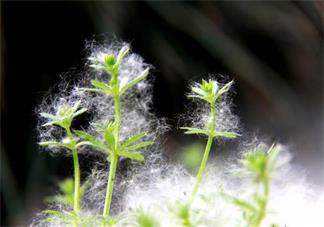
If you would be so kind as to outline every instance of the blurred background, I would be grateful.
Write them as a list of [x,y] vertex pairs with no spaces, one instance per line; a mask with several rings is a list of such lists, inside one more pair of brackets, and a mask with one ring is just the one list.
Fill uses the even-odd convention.
[[184,113],[188,102],[185,97],[190,81],[208,77],[209,73],[221,73],[235,80],[234,112],[239,116],[245,133],[252,135],[257,134],[270,140],[288,144],[294,156],[293,163],[305,169],[310,183],[316,185],[323,185],[323,40],[323,2],[317,1],[259,1],[245,2],[241,1],[199,2],[126,2],[122,1],[96,2],[29,2],[1,1],[1,225],[28,225],[34,212],[44,207],[43,197],[52,193],[58,180],[72,174],[71,161],[68,157],[53,157],[41,151],[37,144],[37,117],[34,111],[46,92],[65,76],[64,72],[81,71],[85,60],[85,40],[90,40],[94,37],[115,36],[132,44],[133,50],[143,56],[145,60],[155,66],[153,73],[156,78],[154,85],[154,111],[158,116],[167,118],[172,130],[167,136],[166,145],[170,151],[167,156],[177,155],[176,150],[185,144],[190,144],[193,137],[183,137],[177,127],[177,116]]

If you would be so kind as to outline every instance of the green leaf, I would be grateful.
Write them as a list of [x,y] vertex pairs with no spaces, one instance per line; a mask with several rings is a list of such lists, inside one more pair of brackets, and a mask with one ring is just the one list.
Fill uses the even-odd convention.
[[210,132],[207,130],[195,128],[189,127],[182,127],[180,128],[187,131],[183,132],[186,134],[203,134],[209,136]]
[[106,128],[104,132],[104,137],[108,145],[113,146],[114,146],[115,142],[114,133],[114,126],[113,124],[109,124]]
[[48,122],[42,125],[43,127],[53,125],[58,125],[62,127],[62,123],[61,125],[59,121],[51,121],[49,122]]
[[69,178],[59,183],[59,187],[61,192],[61,194],[53,196],[46,197],[45,200],[48,203],[55,203],[67,205],[71,207],[73,207],[74,197],[74,186],[73,179],[71,178]]
[[64,226],[72,226],[76,217],[77,214],[74,212],[73,211],[69,212],[64,212],[64,213],[60,211],[52,210],[45,210],[44,212],[47,216],[44,221],[47,222],[54,222],[54,223],[58,221],[62,223],[61,224],[63,223]]
[[48,119],[53,120],[51,121],[50,121],[42,125],[43,127],[52,125],[57,124],[59,125],[59,120],[60,120],[57,116],[47,113],[43,113],[45,112],[39,114],[41,115],[41,116]]
[[87,141],[82,141],[76,144],[76,148],[78,148],[82,146],[93,146],[93,144]]
[[56,121],[58,119],[57,116],[55,116],[51,114],[42,112],[43,113],[40,113],[41,116],[48,119]]
[[279,155],[281,149],[280,145],[276,145],[274,144],[269,148],[268,153],[268,171],[271,173],[275,168],[276,162]]
[[136,134],[125,141],[122,146],[127,146],[134,143],[139,140],[145,136],[145,133],[141,132],[143,133],[140,133]]
[[252,205],[246,201],[236,198],[235,199],[234,197],[232,202],[237,206],[243,209],[248,210],[254,212],[256,211],[256,208]]
[[191,98],[196,98],[201,99],[205,101],[210,102],[210,99],[207,97],[196,95],[189,95],[186,97]]
[[[89,142],[91,146],[104,150],[106,150],[106,148],[104,144],[102,143],[97,139],[93,136],[83,131],[79,130],[74,130],[74,133],[80,137],[81,138]],[[81,142],[79,143],[78,144],[78,146],[84,145],[86,144],[83,144],[79,145],[81,143],[83,142]]]
[[208,96],[208,93],[207,93],[203,90],[200,88],[196,87],[192,87],[192,91],[196,93],[201,96],[206,97],[204,96]]
[[128,46],[124,46],[119,52],[116,60],[116,64],[119,68],[119,66],[121,63],[123,59],[129,51],[129,47]]
[[78,116],[87,111],[87,108],[83,108],[79,110],[74,113],[72,117],[75,118],[77,116]]
[[125,92],[130,88],[137,84],[138,83],[143,80],[148,76],[149,72],[149,68],[146,69],[142,72],[134,79],[128,82],[120,88],[120,93],[121,95]]
[[217,98],[227,92],[230,88],[234,82],[235,81],[230,81],[230,82],[226,84],[220,89],[218,91],[216,94],[216,98]]
[[133,152],[123,151],[123,150],[118,153],[121,156],[126,157],[131,159],[140,161],[144,161],[144,156],[139,152]]
[[65,147],[63,148],[71,149],[69,145],[67,144],[60,143],[55,141],[46,141],[42,142],[37,143],[41,146],[56,147]]
[[[71,112],[75,112],[78,108],[81,102],[79,99],[78,102],[77,100],[71,109]],[[68,107],[67,107],[68,109],[70,108]]]
[[67,130],[70,126],[73,119],[75,117],[83,113],[88,109],[84,108],[83,108],[77,111],[81,102],[79,99],[73,106],[65,105],[61,105],[59,106],[55,116],[51,114],[45,113],[41,113],[41,117],[42,116],[51,120],[53,120],[44,124],[42,126],[57,125]]
[[257,211],[257,210],[253,205],[248,202],[232,196],[227,194],[223,192],[221,194],[222,197],[235,205],[245,210],[247,210],[253,212]]
[[154,144],[154,142],[152,141],[146,141],[144,142],[138,143],[134,145],[124,147],[123,145],[122,149],[128,151],[134,150],[148,146]]
[[48,215],[50,215],[50,217],[46,218],[47,221],[51,221],[53,217],[53,216],[59,218],[63,220],[66,220],[69,216],[68,214],[60,212],[61,211],[51,210],[45,210],[44,213]]
[[104,91],[105,93],[112,94],[112,91],[110,86],[101,82],[100,82],[96,80],[91,80],[91,84],[95,87]]
[[80,88],[80,90],[85,91],[95,92],[100,93],[107,94],[104,90],[95,88]]
[[102,225],[104,226],[113,227],[117,226],[118,222],[121,220],[120,217],[113,217],[109,216],[105,217],[100,216],[101,219],[102,217]]
[[259,150],[255,149],[257,150],[252,150],[245,153],[244,158],[241,162],[245,167],[246,169],[256,175],[256,180],[260,180],[260,178],[264,177],[265,172],[266,174],[267,168],[266,170],[267,162],[267,156],[265,152],[261,150]]
[[216,132],[215,135],[217,137],[233,138],[237,138],[235,137],[239,136],[241,135],[234,132]]

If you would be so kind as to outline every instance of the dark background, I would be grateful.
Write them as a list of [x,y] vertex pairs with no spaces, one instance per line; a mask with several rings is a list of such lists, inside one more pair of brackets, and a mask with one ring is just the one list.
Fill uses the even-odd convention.
[[60,81],[66,71],[81,71],[85,57],[85,40],[91,40],[94,35],[111,37],[113,35],[123,40],[131,42],[134,52],[141,54],[147,62],[152,64],[157,68],[152,72],[156,78],[154,86],[154,110],[160,116],[168,118],[175,131],[169,134],[167,142],[173,146],[181,145],[180,133],[176,129],[176,115],[184,113],[187,102],[184,96],[190,81],[206,77],[210,73],[223,73],[236,81],[235,87],[237,94],[234,98],[235,112],[239,115],[246,133],[256,133],[272,140],[288,144],[294,156],[293,162],[306,169],[310,182],[318,185],[323,184],[323,14],[323,3],[318,1],[224,2],[48,2],[12,2],[6,1],[1,4],[1,225],[27,225],[33,213],[43,206],[42,200],[44,196],[52,193],[57,180],[72,173],[70,159],[65,157],[52,157],[41,151],[37,145],[37,117],[34,111],[47,90]]

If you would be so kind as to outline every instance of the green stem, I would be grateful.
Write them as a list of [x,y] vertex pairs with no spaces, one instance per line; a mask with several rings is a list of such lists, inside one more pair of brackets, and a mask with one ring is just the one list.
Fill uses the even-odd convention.
[[267,212],[267,208],[269,193],[269,178],[267,177],[264,178],[262,182],[263,188],[263,199],[260,205],[260,212],[256,222],[256,227],[257,227],[261,226],[262,222],[265,217]]
[[74,226],[77,226],[77,220],[78,214],[80,210],[80,170],[78,156],[76,147],[76,143],[74,139],[71,131],[70,128],[67,128],[66,130],[68,138],[70,139],[71,143],[71,150],[73,159],[74,169],[74,200],[73,209],[76,215],[76,219],[74,222]]
[[109,216],[111,203],[112,197],[113,188],[114,184],[116,171],[118,160],[118,155],[115,155],[111,156],[110,170],[109,173],[107,189],[106,194],[105,203],[103,213],[103,217],[106,218]]
[[196,177],[196,181],[192,192],[191,197],[190,203],[192,203],[197,193],[201,182],[203,177],[204,171],[206,167],[209,155],[212,145],[214,138],[214,133],[216,129],[216,117],[215,102],[210,105],[211,117],[211,121],[209,127],[209,134],[207,143],[205,149],[204,153],[200,166],[198,173]]
[[200,167],[198,173],[196,177],[196,181],[192,192],[191,198],[191,202],[193,201],[198,191],[200,184],[202,180],[203,175],[208,159],[212,144],[213,140],[213,136],[209,136],[208,139],[205,149],[202,161],[200,165]]
[[77,150],[75,149],[73,149],[72,152],[74,167],[74,173],[75,177],[74,182],[74,210],[77,214],[79,212],[80,208],[80,173],[78,157]]
[[[121,124],[121,103],[119,94],[118,94],[114,97],[115,115],[115,146],[115,150],[118,150],[119,146],[119,140]],[[119,84],[116,84],[116,85],[118,92],[116,93],[119,93]]]
[[[110,214],[110,209],[112,197],[115,178],[118,161],[118,154],[120,143],[119,141],[121,124],[121,104],[119,92],[119,86],[118,81],[114,86],[114,90],[115,94],[114,96],[115,118],[115,127],[114,134],[115,138],[114,155],[111,156],[110,170],[109,173],[107,188],[103,215],[105,221],[109,216]],[[105,226],[105,224],[102,225]]]

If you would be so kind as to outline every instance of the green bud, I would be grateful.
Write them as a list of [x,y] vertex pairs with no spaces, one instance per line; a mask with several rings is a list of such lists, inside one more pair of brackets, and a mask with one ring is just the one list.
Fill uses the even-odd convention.
[[115,58],[113,54],[107,54],[106,56],[105,54],[104,60],[104,64],[109,67],[112,67],[116,62]]

